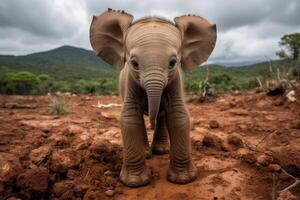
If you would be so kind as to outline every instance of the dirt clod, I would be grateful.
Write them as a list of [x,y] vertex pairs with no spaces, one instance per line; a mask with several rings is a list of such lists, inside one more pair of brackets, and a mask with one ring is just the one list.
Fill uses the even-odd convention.
[[242,160],[250,164],[252,164],[256,162],[256,158],[254,154],[250,153],[248,153],[243,155],[242,156]]
[[91,157],[98,160],[102,162],[113,162],[114,160],[114,155],[116,155],[116,152],[112,144],[107,140],[99,139],[95,139],[92,143],[89,149],[91,153],[90,154]]
[[50,169],[54,172],[58,172],[62,173],[67,172],[68,169],[71,169],[79,165],[81,160],[81,156],[75,151],[71,149],[65,149],[61,150],[57,150],[53,152],[51,158]]
[[53,185],[53,189],[52,191],[55,196],[58,197],[62,196],[63,194],[72,189],[73,185],[73,181],[67,180],[62,181],[58,182]]
[[53,135],[48,138],[48,142],[54,146],[63,147],[67,146],[69,143],[70,142],[66,136],[60,135]]
[[64,135],[67,136],[72,136],[81,134],[83,131],[82,127],[81,127],[77,125],[71,125],[64,131]]
[[209,127],[212,129],[216,129],[220,127],[219,122],[215,120],[213,120],[209,122]]
[[300,177],[300,148],[299,144],[294,145],[296,146],[290,145],[290,146],[278,149],[275,151],[274,156],[279,162],[280,166],[284,169],[292,168],[294,169],[290,172],[295,174],[293,175],[299,175],[296,177]]
[[239,148],[243,147],[243,142],[241,138],[237,135],[235,134],[231,134],[233,135],[228,135],[227,140],[228,144],[232,145]]
[[36,149],[33,149],[30,154],[29,157],[32,162],[36,164],[39,164],[45,161],[51,152],[51,150],[50,146],[42,146]]
[[216,144],[215,138],[209,135],[205,135],[202,142],[203,142],[203,146],[210,147],[214,147]]
[[268,167],[269,171],[274,172],[279,172],[281,170],[281,166],[277,164],[270,164]]
[[260,165],[265,167],[269,165],[272,161],[272,157],[268,156],[264,154],[260,155],[256,158],[257,163]]
[[203,138],[202,144],[204,145],[202,146],[216,148],[217,150],[221,150],[226,151],[228,150],[226,146],[224,144],[222,139],[214,135],[212,135],[206,134]]
[[[12,154],[6,153],[0,153],[0,185],[9,184],[10,184],[14,181],[18,174],[22,171],[22,167],[18,158]],[[0,189],[0,191],[1,193],[2,191]],[[1,186],[0,188],[1,189]]]
[[17,177],[16,184],[22,191],[22,192],[27,194],[25,195],[32,198],[32,199],[40,197],[42,197],[48,188],[48,170],[45,168],[40,168],[28,169],[22,173]]

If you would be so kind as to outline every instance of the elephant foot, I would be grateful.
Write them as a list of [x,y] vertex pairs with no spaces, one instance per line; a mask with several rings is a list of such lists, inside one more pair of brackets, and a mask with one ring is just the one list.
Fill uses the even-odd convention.
[[129,170],[123,165],[122,169],[120,173],[120,179],[123,184],[130,187],[138,187],[143,186],[149,183],[150,183],[152,177],[152,173],[150,168],[146,166],[141,170],[142,171],[131,173],[133,172],[129,172]]
[[169,143],[163,143],[161,144],[152,144],[152,153],[156,155],[160,155],[169,153]]
[[189,162],[191,163],[185,168],[176,168],[171,165],[169,167],[167,174],[167,178],[170,182],[178,184],[186,184],[196,180],[198,173],[198,171],[193,162]]

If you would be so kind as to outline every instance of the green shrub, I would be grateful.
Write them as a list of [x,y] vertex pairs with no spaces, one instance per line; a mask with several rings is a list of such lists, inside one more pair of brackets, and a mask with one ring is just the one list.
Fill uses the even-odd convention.
[[20,72],[16,73],[11,73],[7,75],[6,80],[6,93],[9,94],[19,94],[23,95],[36,93],[35,92],[36,90],[40,81],[39,80],[37,76],[32,73],[28,72]]
[[50,89],[54,86],[54,82],[52,78],[52,77],[48,76],[50,75],[44,74],[42,74],[38,76],[38,78],[40,82],[37,89],[38,92],[36,93],[41,94],[46,94],[52,90]]
[[232,79],[232,77],[227,74],[219,74],[221,75],[216,75],[212,76],[210,80],[208,81],[214,84],[224,84],[228,85]]
[[50,114],[58,115],[62,115],[70,113],[70,109],[66,102],[63,98],[55,98],[53,99],[52,99],[49,105],[49,110]]

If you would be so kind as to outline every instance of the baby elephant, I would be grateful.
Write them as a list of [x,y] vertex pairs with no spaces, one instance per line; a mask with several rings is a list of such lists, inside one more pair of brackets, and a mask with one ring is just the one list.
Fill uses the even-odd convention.
[[[124,103],[121,113],[120,122],[123,144],[123,164],[119,179],[127,186],[136,187],[148,184],[151,180],[152,174],[150,168],[145,165],[146,156],[151,156],[151,152],[155,154],[164,154],[170,152],[170,162],[166,178],[171,182],[179,184],[189,183],[197,178],[197,169],[191,159],[190,153],[191,149],[189,133],[190,129],[189,114],[185,106],[182,85],[182,78],[180,74],[180,68],[187,71],[198,66],[208,58],[214,48],[216,40],[216,26],[211,24],[204,18],[197,16],[186,16],[176,17],[173,22],[164,19],[153,17],[144,18],[133,22],[133,16],[123,11],[109,10],[93,18],[90,29],[90,42],[96,54],[106,62],[120,69],[119,88]],[[154,131],[154,138],[150,149],[143,116],[145,114],[149,115],[150,123]]]

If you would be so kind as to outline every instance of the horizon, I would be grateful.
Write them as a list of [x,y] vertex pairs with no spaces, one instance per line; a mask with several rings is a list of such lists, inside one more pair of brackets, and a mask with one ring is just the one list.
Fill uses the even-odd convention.
[[[227,61],[229,60],[221,61],[211,61],[205,62],[202,64],[200,65],[219,65],[225,67],[239,67],[248,66],[261,63],[267,62],[270,61],[266,59],[264,60],[253,60],[235,61]],[[93,52],[93,50],[78,46],[64,44],[47,50],[39,51],[26,54],[17,55],[11,54],[0,54],[0,56],[16,56],[14,57],[23,56],[28,56],[36,54],[44,53],[57,50],[58,49],[65,47],[68,47],[75,48],[88,51]],[[276,61],[283,60],[280,58],[274,57],[276,58],[270,60],[272,61]],[[101,58],[97,57],[100,59],[104,62]]]

